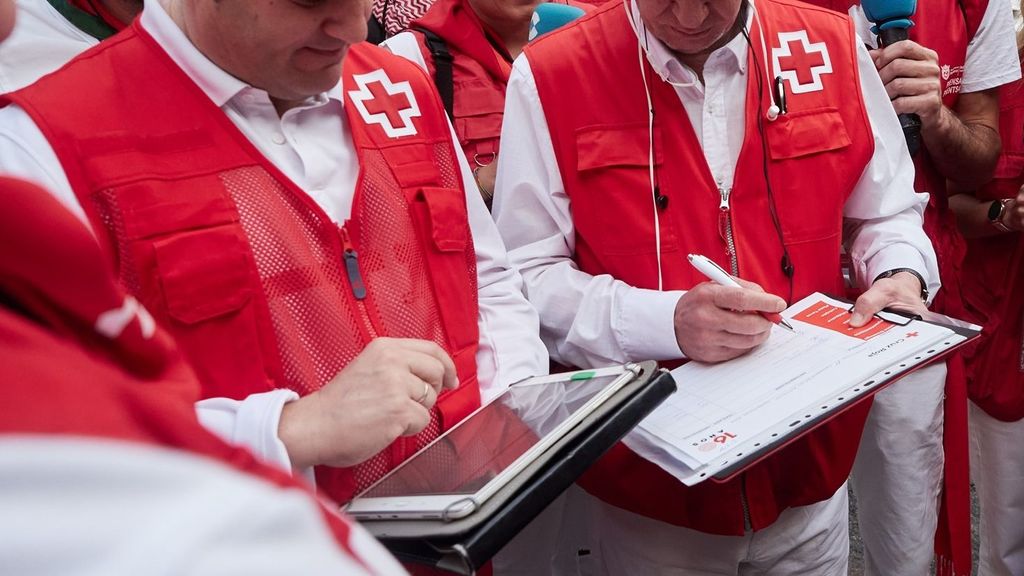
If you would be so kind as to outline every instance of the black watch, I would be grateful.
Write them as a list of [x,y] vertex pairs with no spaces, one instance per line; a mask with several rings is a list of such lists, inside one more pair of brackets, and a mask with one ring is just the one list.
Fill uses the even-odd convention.
[[1000,200],[994,200],[990,205],[987,213],[987,217],[990,224],[1002,232],[1009,232],[1013,231],[1002,222],[1002,218],[1011,200],[1009,199],[1002,199]]
[[888,278],[900,272],[906,272],[915,276],[918,280],[921,286],[921,291],[920,296],[923,301],[927,302],[929,295],[927,284],[921,274],[915,270],[910,268],[903,267],[901,268],[895,268],[884,272],[878,275],[875,279],[875,281],[885,278]]

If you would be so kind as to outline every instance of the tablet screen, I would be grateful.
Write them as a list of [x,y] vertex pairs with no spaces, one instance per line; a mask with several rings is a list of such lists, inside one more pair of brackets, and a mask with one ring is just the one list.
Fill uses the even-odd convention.
[[541,437],[555,429],[607,387],[620,378],[620,374],[592,376],[586,379],[551,381],[535,383],[530,381],[511,386],[504,394],[479,410],[358,496],[362,498],[378,498],[399,496],[452,495],[472,495],[539,442]]

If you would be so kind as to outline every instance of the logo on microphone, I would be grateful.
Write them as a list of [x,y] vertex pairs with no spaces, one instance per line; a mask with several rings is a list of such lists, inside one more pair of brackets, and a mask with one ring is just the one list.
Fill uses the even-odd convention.
[[414,135],[418,132],[411,118],[422,116],[409,82],[405,81],[393,83],[382,68],[368,73],[352,76],[359,89],[348,92],[348,96],[366,124],[379,124],[388,136],[392,138]]
[[822,76],[833,72],[830,56],[824,42],[811,43],[805,30],[778,33],[779,46],[772,48],[772,58],[775,75],[782,78],[788,82],[791,94],[800,94],[823,90]]

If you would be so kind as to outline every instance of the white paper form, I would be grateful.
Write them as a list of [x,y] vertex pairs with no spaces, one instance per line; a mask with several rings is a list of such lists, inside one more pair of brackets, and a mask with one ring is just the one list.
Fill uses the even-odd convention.
[[944,327],[918,322],[905,327],[878,319],[859,329],[849,328],[849,304],[814,293],[782,313],[796,328],[795,334],[775,327],[768,342],[743,357],[719,364],[689,363],[672,371],[679,389],[636,428],[624,441],[629,447],[679,477],[684,476],[695,482],[707,468],[722,469],[731,461],[773,443],[780,426],[795,428],[853,397],[852,389],[878,375],[879,380],[923,360],[921,356],[955,333]]

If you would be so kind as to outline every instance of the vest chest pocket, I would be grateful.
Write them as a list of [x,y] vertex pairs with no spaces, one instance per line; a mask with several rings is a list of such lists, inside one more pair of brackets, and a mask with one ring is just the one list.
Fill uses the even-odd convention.
[[[575,186],[568,177],[567,189],[572,205],[572,212],[577,236],[607,255],[630,255],[654,253],[655,247],[653,204],[650,176],[651,165],[649,131],[646,123],[624,125],[583,127],[576,131],[576,169]],[[677,242],[676,235],[667,211],[662,211],[660,221],[662,250],[674,249]],[[657,171],[663,162],[660,130],[656,130],[654,167]]]
[[493,155],[497,153],[504,111],[504,97],[492,87],[475,83],[456,85],[453,105],[454,127],[461,145],[465,150],[471,166],[481,164],[485,165],[494,160]]
[[234,226],[228,225],[176,234],[153,242],[157,269],[168,315],[174,320],[189,325],[198,323],[230,313],[242,308],[251,298],[250,268],[246,254],[246,246],[240,230]]
[[785,242],[790,245],[837,237],[841,228],[843,203],[860,173],[848,184],[839,176],[850,173],[850,168],[844,164],[850,161],[842,152],[852,145],[841,114],[834,107],[796,112],[781,116],[774,122],[766,123],[766,134],[770,159],[769,169],[774,197]]

